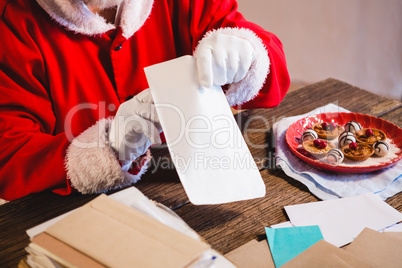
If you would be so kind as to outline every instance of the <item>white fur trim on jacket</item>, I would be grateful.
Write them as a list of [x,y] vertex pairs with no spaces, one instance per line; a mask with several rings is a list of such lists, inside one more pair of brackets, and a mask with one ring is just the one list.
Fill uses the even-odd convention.
[[244,28],[220,28],[215,30],[212,30],[206,33],[197,46],[196,50],[204,42],[206,42],[215,35],[220,33],[221,34],[233,35],[247,40],[251,43],[255,51],[255,58],[248,72],[244,78],[238,82],[230,84],[226,93],[226,97],[230,106],[240,105],[254,98],[265,83],[266,78],[269,73],[270,63],[268,52],[263,43],[263,42],[252,30]]
[[129,185],[138,181],[142,174],[146,172],[151,155],[148,149],[144,165],[137,175],[133,175],[125,171],[123,171],[115,154],[111,147],[109,147],[108,136],[108,132],[113,118],[99,120],[95,125],[89,128],[72,141],[67,150],[65,165],[67,172],[67,176],[70,181],[72,186],[80,192],[86,194],[95,193],[99,193]]
[[[99,35],[117,27],[111,23],[107,23],[105,19],[97,14],[92,13],[82,0],[37,0],[38,4],[56,21],[70,30],[85,35]],[[122,4],[119,7],[118,14],[116,18],[116,22],[122,29],[124,38],[130,38],[138,29],[140,29],[148,17],[150,15],[154,0],[123,0]]]

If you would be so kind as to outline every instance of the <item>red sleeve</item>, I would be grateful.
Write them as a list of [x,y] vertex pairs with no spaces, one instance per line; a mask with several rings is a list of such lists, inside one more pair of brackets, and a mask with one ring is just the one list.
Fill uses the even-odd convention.
[[0,42],[0,182],[0,197],[7,200],[12,200],[34,192],[62,187],[58,192],[67,194],[72,190],[66,183],[66,174],[64,168],[64,155],[69,143],[64,133],[53,135],[55,123],[55,117],[53,113],[49,93],[46,89],[47,80],[44,63],[41,54],[29,32],[37,30],[31,22],[23,17],[19,18],[17,13],[12,14],[12,21],[6,13],[1,10],[0,31],[2,35],[2,42]]
[[252,108],[265,108],[277,106],[285,95],[289,87],[290,83],[289,75],[287,69],[285,57],[281,41],[273,34],[264,30],[259,26],[246,20],[243,16],[237,9],[237,2],[234,0],[196,0],[190,2],[190,35],[194,41],[192,45],[194,50],[199,40],[210,30],[225,27],[236,28],[234,27],[251,29],[263,42],[267,50],[270,61],[270,69],[264,85],[257,96],[252,100],[237,108],[249,109]]

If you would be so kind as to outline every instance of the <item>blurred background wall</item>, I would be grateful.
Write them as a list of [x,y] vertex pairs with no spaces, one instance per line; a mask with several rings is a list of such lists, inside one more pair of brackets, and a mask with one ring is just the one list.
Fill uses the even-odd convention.
[[338,79],[375,93],[402,101],[402,0],[238,0],[239,10],[247,19],[256,23],[279,37],[283,43],[292,82],[298,84],[310,84],[330,77]]

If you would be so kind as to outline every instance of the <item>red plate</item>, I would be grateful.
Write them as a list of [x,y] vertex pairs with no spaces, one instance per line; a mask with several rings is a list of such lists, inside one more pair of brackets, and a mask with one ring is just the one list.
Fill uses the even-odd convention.
[[[302,160],[316,167],[332,171],[352,173],[362,173],[380,170],[393,165],[402,158],[402,129],[395,125],[383,119],[363,114],[355,113],[324,113],[320,114],[316,114],[299,120],[291,125],[286,132],[286,142],[292,152]],[[324,162],[319,161],[305,154],[302,150],[298,149],[300,143],[300,139],[303,132],[317,122],[325,122],[334,122],[343,126],[350,121],[356,121],[360,123],[363,128],[374,128],[382,130],[386,134],[388,138],[392,139],[394,144],[400,149],[396,157],[387,162],[378,165],[366,166],[334,166]]]

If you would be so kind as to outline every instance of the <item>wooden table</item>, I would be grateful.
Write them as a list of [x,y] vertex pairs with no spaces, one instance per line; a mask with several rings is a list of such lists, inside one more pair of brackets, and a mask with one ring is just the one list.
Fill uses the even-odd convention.
[[[304,185],[284,174],[282,170],[275,167],[273,160],[275,152],[272,125],[282,117],[303,114],[328,103],[332,102],[351,111],[377,116],[392,122],[402,128],[402,102],[378,96],[335,79],[328,79],[321,82],[302,88],[287,95],[279,106],[273,109],[261,109],[244,111],[235,116],[243,131],[245,124],[249,124],[247,129],[254,129],[259,131],[243,132],[255,159],[268,159],[266,169],[261,169],[261,174],[265,182],[267,194],[264,198],[221,205],[195,206],[189,202],[171,162],[166,148],[153,149],[154,161],[165,161],[165,168],[156,168],[152,164],[149,170],[135,186],[151,199],[158,201],[171,208],[179,215],[215,249],[224,254],[253,239],[264,237],[264,227],[288,220],[284,211],[283,206],[316,201],[316,197],[312,195]],[[28,245],[29,239],[25,230],[79,206],[93,199],[97,195],[83,195],[59,196],[50,192],[45,192],[37,194],[32,194],[0,206],[0,267],[15,267],[25,255],[24,247]],[[398,210],[402,212],[402,192],[385,201]],[[267,145],[262,150],[249,145]]]

